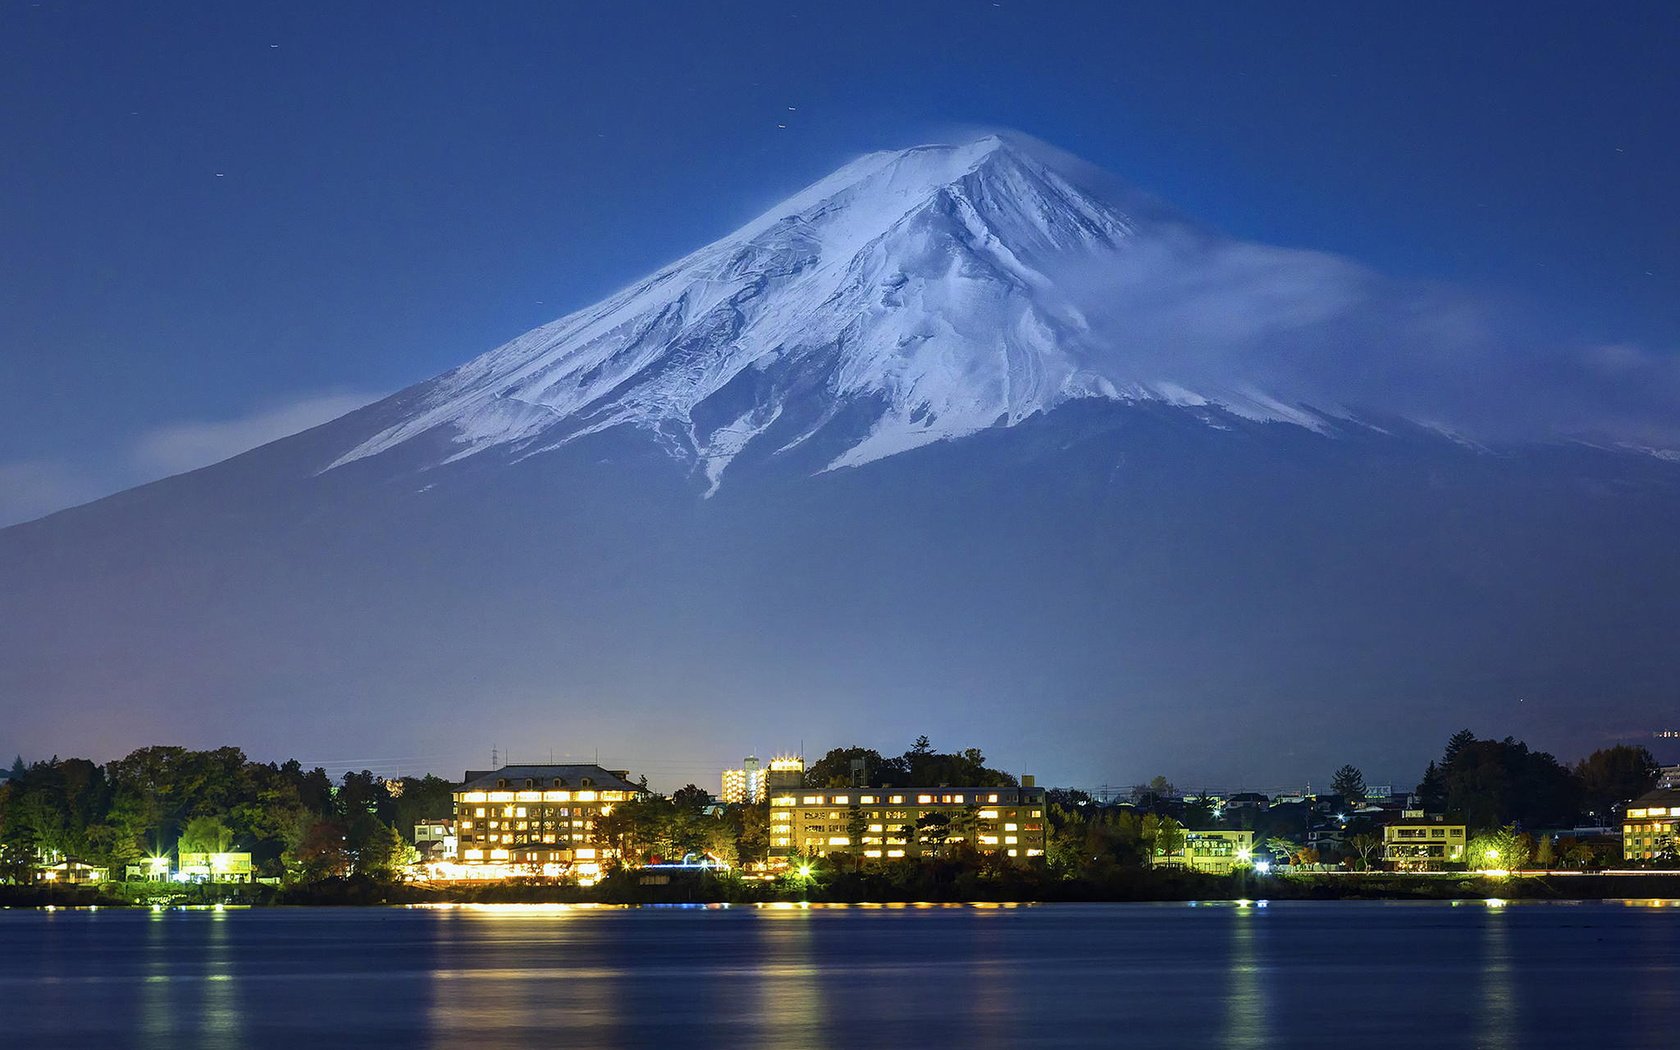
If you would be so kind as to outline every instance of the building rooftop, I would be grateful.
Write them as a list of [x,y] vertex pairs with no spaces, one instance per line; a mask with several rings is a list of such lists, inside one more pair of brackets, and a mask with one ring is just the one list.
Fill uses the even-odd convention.
[[504,787],[511,790],[591,787],[589,788],[641,792],[641,786],[628,780],[628,771],[607,769],[595,764],[550,764],[546,765],[509,765],[493,771],[466,770],[461,790],[492,790]]
[[1680,806],[1680,789],[1672,788],[1660,788],[1628,803],[1628,809],[1639,808],[1666,807]]

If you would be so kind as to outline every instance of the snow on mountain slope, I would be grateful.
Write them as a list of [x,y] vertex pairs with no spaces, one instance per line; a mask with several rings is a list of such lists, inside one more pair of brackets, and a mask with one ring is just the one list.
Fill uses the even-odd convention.
[[961,145],[934,145],[862,156],[739,229],[595,305],[538,328],[412,391],[407,415],[338,457],[332,467],[375,455],[435,430],[448,435],[453,450],[445,462],[498,446],[524,457],[611,427],[630,425],[652,430],[676,456],[692,457],[715,489],[729,461],[776,423],[785,449],[803,443],[842,413],[864,411],[869,424],[829,466],[852,466],[996,425],[1008,426],[1073,398],[1158,399],[1181,404],[1217,403],[1241,414],[1316,426],[1314,415],[1259,394],[1208,396],[1150,375],[1135,375],[1101,345],[1080,306],[1046,274],[1075,262],[1090,273],[1113,267],[1147,226],[1060,175],[1040,151],[994,136]]

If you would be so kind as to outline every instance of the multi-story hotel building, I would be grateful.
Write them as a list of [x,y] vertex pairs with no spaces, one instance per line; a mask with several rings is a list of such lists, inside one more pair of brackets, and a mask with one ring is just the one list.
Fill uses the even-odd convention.
[[1680,849],[1680,789],[1664,788],[1647,794],[1629,803],[1623,815],[1623,839],[1624,859],[1632,861],[1672,860]]
[[1396,871],[1414,871],[1443,870],[1449,866],[1466,863],[1467,827],[1461,823],[1450,823],[1443,815],[1427,815],[1420,809],[1404,810],[1401,819],[1384,827],[1384,859]]
[[609,857],[596,828],[599,818],[610,813],[613,806],[641,795],[644,789],[628,780],[628,772],[608,770],[596,765],[519,765],[492,771],[466,771],[464,782],[454,793],[458,861],[469,877],[493,877],[523,874],[596,878]]
[[740,768],[723,770],[720,799],[727,804],[763,803],[773,787],[798,787],[803,781],[804,759],[793,756],[779,756],[771,760],[768,767],[764,767],[755,756],[747,756]]
[[1045,792],[1025,776],[1022,787],[830,788],[780,788],[770,795],[770,855],[773,862],[840,852],[882,859],[912,859],[937,852],[940,848],[965,843],[976,849],[1022,860],[1043,855],[1046,844]]
[[1254,837],[1252,830],[1184,830],[1182,845],[1175,850],[1156,849],[1151,858],[1152,865],[1158,867],[1177,867],[1217,875],[1226,875],[1240,868],[1251,866]]

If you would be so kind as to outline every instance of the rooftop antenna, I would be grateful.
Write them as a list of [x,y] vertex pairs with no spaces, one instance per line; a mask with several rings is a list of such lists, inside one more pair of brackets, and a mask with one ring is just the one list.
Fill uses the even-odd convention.
[[492,759],[491,763],[492,769],[500,768],[498,757],[498,749],[493,745],[492,750]]

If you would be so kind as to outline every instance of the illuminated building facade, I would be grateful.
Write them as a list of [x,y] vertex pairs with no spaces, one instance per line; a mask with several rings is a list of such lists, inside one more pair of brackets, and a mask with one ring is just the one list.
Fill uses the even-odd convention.
[[777,788],[770,795],[770,855],[773,862],[846,851],[872,859],[913,859],[960,845],[1021,860],[1042,856],[1046,842],[1045,792],[1026,777],[1022,787],[854,788]]
[[1177,867],[1215,875],[1226,875],[1237,869],[1251,867],[1254,835],[1252,830],[1187,830],[1183,831],[1183,842],[1179,849],[1171,851],[1157,849],[1150,860],[1154,867]]
[[454,794],[457,862],[465,878],[488,878],[526,875],[598,877],[609,857],[597,824],[615,805],[639,797],[644,789],[628,780],[628,772],[608,770],[596,765],[519,765],[492,771],[468,771]]
[[250,882],[253,875],[252,853],[247,852],[179,852],[176,877],[180,881],[235,882]]
[[1441,870],[1466,863],[1467,828],[1463,823],[1449,823],[1443,815],[1427,815],[1421,809],[1404,810],[1400,819],[1384,827],[1384,859],[1395,871],[1422,871]]
[[453,821],[448,819],[423,820],[414,826],[413,842],[422,860],[454,860],[459,849]]
[[1659,789],[1629,803],[1623,815],[1623,855],[1625,860],[1636,861],[1669,860],[1680,859],[1680,789]]
[[741,767],[724,770],[722,774],[720,800],[726,804],[761,803],[767,796],[766,771],[756,756],[748,756],[743,761]]
[[726,804],[763,803],[773,789],[799,788],[803,784],[804,759],[796,756],[776,756],[765,768],[755,756],[748,756],[739,768],[723,771],[720,798]]

